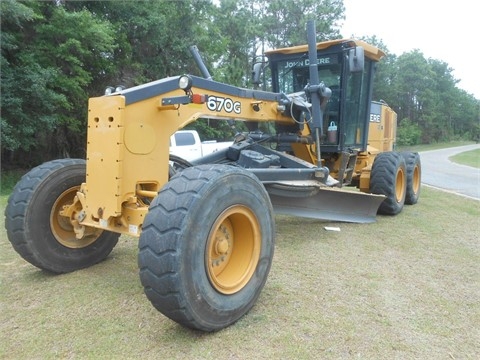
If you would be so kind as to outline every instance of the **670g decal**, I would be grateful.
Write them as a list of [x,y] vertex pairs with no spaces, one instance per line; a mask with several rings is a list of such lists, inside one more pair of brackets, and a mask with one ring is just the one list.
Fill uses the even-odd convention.
[[207,108],[212,111],[218,111],[216,112],[224,111],[228,113],[235,112],[233,113],[240,114],[241,112],[241,103],[237,101],[233,101],[231,98],[227,98],[209,95],[207,102]]

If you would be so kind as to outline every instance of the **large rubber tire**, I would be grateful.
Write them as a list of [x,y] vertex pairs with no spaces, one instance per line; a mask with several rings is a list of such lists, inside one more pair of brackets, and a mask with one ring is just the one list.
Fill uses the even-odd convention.
[[419,154],[416,152],[403,152],[401,153],[405,160],[406,164],[407,179],[406,183],[406,193],[405,204],[412,205],[417,203],[420,195],[421,185],[421,162]]
[[63,159],[47,162],[31,170],[18,182],[9,198],[5,213],[5,226],[7,230],[7,235],[15,250],[27,261],[41,269],[56,273],[64,273],[91,266],[105,259],[117,243],[119,234],[100,230],[85,231],[90,235],[86,235],[81,239],[76,239],[73,227],[68,219],[58,214],[64,205],[71,204],[76,193],[86,176],[86,168],[85,161],[80,159]]
[[173,177],[159,193],[152,203],[146,216],[139,242],[138,262],[140,270],[140,278],[146,295],[156,309],[171,319],[184,326],[204,331],[216,331],[232,324],[251,309],[265,284],[273,258],[275,229],[273,209],[266,191],[258,179],[248,171],[226,165],[202,165],[185,169]]
[[378,209],[378,213],[388,215],[395,215],[401,212],[405,203],[406,191],[406,165],[403,156],[396,152],[385,152],[377,155],[372,166],[370,178],[370,193],[385,195],[386,199],[382,203]]
[[191,163],[184,159],[178,156],[170,154],[169,157],[169,179],[175,175],[177,173],[185,169],[186,168],[193,166]]

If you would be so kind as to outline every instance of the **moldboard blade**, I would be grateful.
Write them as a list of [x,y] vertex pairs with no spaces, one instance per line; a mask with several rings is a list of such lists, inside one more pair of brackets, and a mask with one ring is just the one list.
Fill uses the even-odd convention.
[[334,188],[320,188],[316,193],[309,196],[298,197],[288,196],[282,196],[275,194],[269,193],[272,204],[275,212],[279,214],[285,214],[302,217],[334,221],[360,223],[371,223],[375,221],[378,208],[385,198],[383,195],[376,195],[350,191],[346,191]]

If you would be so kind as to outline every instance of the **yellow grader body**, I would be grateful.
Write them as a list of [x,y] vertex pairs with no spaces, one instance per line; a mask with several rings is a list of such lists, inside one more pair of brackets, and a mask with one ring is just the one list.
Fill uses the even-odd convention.
[[[177,87],[178,76],[149,84],[149,89],[159,89],[161,97],[136,98],[144,96],[142,87],[125,90],[125,95],[91,98],[89,104],[87,160],[87,170],[86,181],[79,194],[80,209],[84,212],[82,224],[111,230],[138,236],[148,207],[141,199],[146,198],[153,199],[169,177],[169,138],[175,131],[200,118],[231,119],[273,121],[289,124],[291,119],[278,112],[276,100],[259,100],[250,98],[248,92],[244,95],[237,88],[223,85],[224,90],[230,93],[239,92],[239,95],[226,97],[224,93],[208,91],[209,102],[226,101],[223,109],[210,111],[205,104],[194,104],[182,105],[162,104],[162,100],[185,94]],[[171,86],[177,88],[166,92]],[[196,92],[204,89],[192,88]],[[201,83],[206,81],[202,79],[196,79]],[[256,112],[253,107],[260,108]]]
[[[200,93],[207,91],[209,100],[215,99],[216,107],[219,100],[232,103],[231,108],[236,107],[237,111],[216,110],[210,111],[205,104],[190,104],[181,106],[162,103],[161,97],[149,97],[127,105],[126,100],[137,99],[129,95],[142,91],[142,87],[123,91],[126,95],[92,98],[89,102],[87,162],[86,181],[79,192],[76,213],[81,215],[82,226],[89,226],[139,236],[145,215],[148,211],[148,204],[142,200],[146,198],[152,200],[169,178],[168,151],[169,138],[177,130],[200,118],[235,119],[245,121],[270,121],[290,125],[292,120],[278,111],[278,101],[274,99],[263,99],[252,98],[249,91],[236,96],[226,97],[225,93],[234,93],[238,88],[224,86],[222,93],[199,88],[192,88],[193,92]],[[354,179],[364,175],[363,181],[366,185],[360,190],[369,191],[369,172],[375,156],[381,151],[392,150],[394,138],[386,129],[394,129],[384,125],[387,119],[385,112],[393,113],[386,105],[380,105],[382,112],[381,116],[370,122],[370,132],[373,143],[381,145],[381,150],[370,145],[367,151],[359,153],[353,174]],[[317,161],[315,152],[309,144],[297,144],[292,147],[294,155],[313,164]],[[148,85],[162,89],[178,82],[178,78],[170,78]],[[183,95],[183,90],[176,89],[162,94],[163,100]],[[331,168],[330,175],[337,179],[342,158],[340,157]],[[303,131],[302,137],[308,138],[311,134],[307,126]],[[201,83],[206,82],[202,79],[196,79]]]
[[[373,222],[377,213],[396,215],[407,204],[415,204],[419,198],[421,171],[419,154],[394,152],[396,115],[385,103],[371,101],[373,76],[376,62],[384,55],[379,49],[360,41],[347,39],[316,43],[314,23],[308,23],[308,45],[276,50],[267,53],[271,74],[272,91],[244,89],[213,81],[194,51],[204,78],[189,75],[175,76],[90,99],[88,111],[87,159],[63,159],[51,161],[34,168],[20,180],[9,199],[5,214],[7,234],[15,250],[26,260],[41,269],[56,273],[73,271],[93,265],[107,258],[122,233],[139,238],[138,264],[144,292],[155,308],[174,321],[190,328],[213,331],[232,325],[253,306],[266,281],[273,257],[275,233],[274,212],[333,221]],[[201,118],[244,122],[249,131],[238,135],[230,147],[190,162],[169,155],[169,138],[178,130]],[[259,123],[274,123],[275,133],[265,134],[259,130]],[[254,76],[258,84],[259,73],[257,66]]]

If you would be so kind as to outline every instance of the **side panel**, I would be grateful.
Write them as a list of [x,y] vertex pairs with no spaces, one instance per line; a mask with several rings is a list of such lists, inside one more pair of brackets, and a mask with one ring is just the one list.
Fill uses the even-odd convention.
[[122,182],[121,175],[123,166],[124,150],[123,142],[124,132],[124,97],[119,97],[90,98],[89,102],[87,152],[87,168],[86,185],[83,190],[87,201],[84,205],[84,210],[93,218],[106,218],[119,215],[121,211],[121,186]]
[[371,106],[368,142],[369,146],[374,148],[382,152],[391,151],[395,148],[397,114],[385,104],[376,102],[372,102]]

